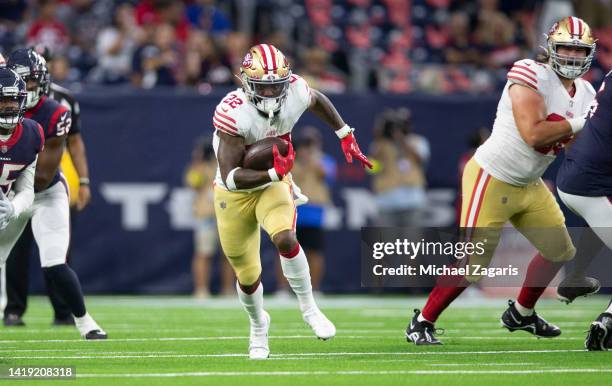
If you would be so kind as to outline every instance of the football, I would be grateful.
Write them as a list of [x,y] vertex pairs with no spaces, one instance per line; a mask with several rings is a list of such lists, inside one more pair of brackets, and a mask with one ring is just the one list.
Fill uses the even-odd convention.
[[243,161],[243,167],[248,169],[257,170],[267,170],[273,167],[273,146],[276,144],[281,155],[286,156],[288,151],[288,142],[278,137],[269,137],[254,143],[248,147],[245,153]]

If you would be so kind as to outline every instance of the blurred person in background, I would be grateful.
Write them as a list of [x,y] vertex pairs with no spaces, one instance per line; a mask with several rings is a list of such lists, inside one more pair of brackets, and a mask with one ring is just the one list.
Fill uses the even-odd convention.
[[377,126],[375,130],[375,138],[371,148],[371,157],[376,161],[373,173],[373,188],[376,195],[376,201],[379,211],[378,226],[413,226],[418,225],[421,218],[421,213],[426,204],[425,185],[425,168],[430,157],[430,146],[426,138],[413,132],[411,111],[406,108],[400,108],[395,110],[389,109],[379,116]]
[[128,3],[122,3],[115,8],[112,24],[105,28],[98,34],[96,44],[96,50],[98,58],[98,65],[95,72],[95,77],[98,82],[109,84],[126,82],[129,78],[132,56],[139,41],[144,38],[142,29],[136,24],[133,4]]
[[156,27],[152,32],[151,40],[143,44],[135,51],[132,62],[132,80],[135,85],[147,89],[159,86],[175,86],[177,83],[176,73],[179,65],[179,55],[174,28],[168,24],[163,24]]
[[[215,176],[217,166],[211,139],[207,138],[198,141],[192,153],[192,159],[185,176],[185,184],[194,190],[193,215],[196,221],[196,227],[194,231],[194,254],[192,262],[192,272],[194,285],[193,296],[197,298],[207,298],[210,294],[210,277],[213,259],[219,248],[219,241],[214,209],[213,181]],[[229,296],[234,294],[234,275],[226,259],[221,256],[221,295]]]
[[345,92],[347,87],[345,78],[339,71],[335,71],[330,62],[329,54],[324,50],[315,47],[304,51],[302,60],[303,66],[302,77],[312,86],[324,92],[333,93],[341,93]]
[[32,46],[37,45],[42,45],[48,47],[54,52],[65,53],[70,43],[70,38],[67,30],[57,15],[58,2],[55,0],[40,0],[38,3],[38,13],[37,17],[30,26],[27,32],[27,44]]
[[476,64],[479,60],[478,52],[474,44],[470,29],[470,21],[467,13],[463,12],[455,12],[450,15],[448,23],[449,33],[448,41],[444,51],[444,56],[447,63],[452,64]]
[[188,19],[192,26],[208,33],[215,37],[226,34],[232,30],[232,23],[230,19],[218,5],[218,1],[214,0],[194,0],[187,5],[185,11]]
[[[337,170],[335,159],[329,155],[323,153],[322,138],[319,130],[311,125],[299,130],[300,136],[295,140],[296,159],[291,174],[293,180],[300,184],[302,193],[309,198],[308,202],[297,207],[297,236],[306,254],[310,268],[313,291],[321,293],[321,284],[325,270],[324,254],[325,242],[323,225],[326,207],[332,205],[330,187],[335,181]],[[280,267],[280,261],[277,259],[277,279],[279,284],[277,290],[278,294],[289,294],[289,287]]]
[[191,32],[186,45],[184,61],[184,84],[195,86],[204,93],[210,92],[213,86],[230,86],[234,84],[234,78],[229,61],[212,38],[204,32],[196,30]]

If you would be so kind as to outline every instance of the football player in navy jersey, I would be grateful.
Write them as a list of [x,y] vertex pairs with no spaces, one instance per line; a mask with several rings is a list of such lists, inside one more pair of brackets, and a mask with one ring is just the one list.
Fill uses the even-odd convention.
[[[612,249],[612,70],[606,76],[591,107],[590,116],[584,128],[568,151],[557,176],[557,185],[559,196],[568,208],[585,219],[594,232],[608,248]],[[584,345],[589,350],[606,350],[612,347],[612,300],[607,309],[592,323]],[[571,287],[563,284],[558,287],[559,296],[564,296],[571,291]],[[588,265],[594,254],[583,256],[587,261],[578,262],[584,266]]]
[[[82,139],[80,127],[80,110],[79,103],[69,90],[51,82],[49,88],[48,96],[70,110],[71,116],[71,123],[68,133],[65,151],[60,166],[68,183],[71,201],[70,202],[71,234],[74,235],[75,219],[80,211],[87,206],[91,198],[91,193],[89,187],[89,172],[85,145]],[[9,325],[24,325],[23,320],[10,315],[22,315],[26,313],[29,284],[29,266],[34,237],[30,227],[26,227],[12,251],[10,260],[7,264],[7,285],[2,289],[7,300],[5,311],[5,323]],[[70,308],[56,292],[50,282],[48,275],[44,275],[45,283],[54,314],[52,325],[75,325]],[[33,49],[44,57],[49,67],[51,56],[50,52],[46,47],[40,46]],[[67,259],[67,263],[72,264],[69,244]],[[71,171],[77,172],[76,177]]]
[[[25,104],[26,110],[25,116],[36,121],[43,127],[45,139],[45,148],[40,154],[36,168],[34,184],[35,196],[30,215],[17,218],[23,222],[22,231],[26,223],[30,221],[33,234],[39,250],[41,263],[44,273],[52,287],[65,301],[71,309],[77,329],[85,339],[106,339],[107,335],[86,311],[80,284],[75,272],[65,263],[69,242],[69,194],[65,180],[59,171],[59,167],[71,121],[70,111],[59,103],[47,97],[50,80],[46,63],[43,57],[30,48],[14,50],[7,58],[7,66],[20,75],[26,84],[27,94]],[[10,310],[5,310],[5,318],[10,315]],[[19,237],[20,233],[15,236],[15,241]],[[19,320],[21,315],[16,315]]]
[[0,70],[0,265],[6,261],[12,245],[9,235],[19,227],[19,222],[14,220],[27,211],[34,201],[34,178],[38,155],[44,145],[44,138],[41,127],[34,120],[24,119],[26,94],[25,84],[18,74],[3,66]]

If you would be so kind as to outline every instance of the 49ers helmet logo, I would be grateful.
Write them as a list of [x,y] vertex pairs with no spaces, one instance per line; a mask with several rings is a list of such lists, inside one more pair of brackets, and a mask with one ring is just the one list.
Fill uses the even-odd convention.
[[250,68],[252,66],[253,60],[252,56],[250,52],[248,52],[245,56],[242,63],[242,67],[246,68]]

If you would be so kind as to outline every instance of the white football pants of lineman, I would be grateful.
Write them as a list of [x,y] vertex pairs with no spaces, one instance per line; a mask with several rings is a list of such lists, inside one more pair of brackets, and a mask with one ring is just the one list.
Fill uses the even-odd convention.
[[41,192],[36,193],[32,207],[17,218],[10,221],[6,229],[0,232],[0,264],[4,264],[10,253],[24,229],[30,218],[34,238],[39,249],[41,267],[45,268],[65,263],[69,244],[70,230],[69,196],[63,176],[60,181]]
[[592,197],[573,195],[563,192],[557,188],[559,196],[566,206],[585,220],[595,233],[604,243],[608,248],[612,249],[612,203],[608,198],[603,196],[599,197]]

